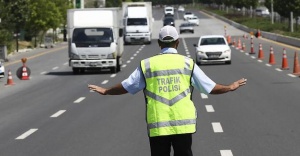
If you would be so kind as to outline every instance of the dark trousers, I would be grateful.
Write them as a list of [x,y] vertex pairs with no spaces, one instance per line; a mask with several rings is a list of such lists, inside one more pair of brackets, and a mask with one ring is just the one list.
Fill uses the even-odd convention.
[[173,147],[174,155],[175,156],[193,156],[191,147],[192,145],[192,134],[181,134],[179,135],[162,136],[154,137],[149,137],[150,143],[151,152],[151,156],[170,156],[171,149],[171,145]]

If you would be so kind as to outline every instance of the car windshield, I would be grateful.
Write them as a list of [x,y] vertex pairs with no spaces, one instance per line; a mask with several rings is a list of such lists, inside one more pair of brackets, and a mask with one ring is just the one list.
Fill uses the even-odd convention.
[[127,20],[127,24],[128,26],[137,25],[147,25],[147,19],[145,18],[128,18]]
[[184,23],[180,25],[182,26],[180,27],[187,27],[192,25],[189,23]]
[[225,45],[226,44],[224,38],[218,37],[214,38],[205,38],[201,39],[201,41],[200,45]]
[[192,15],[192,13],[190,12],[186,12],[185,15]]
[[75,43],[77,47],[110,47],[110,45],[113,41],[113,34],[112,29],[108,28],[75,28],[73,34],[73,38],[72,43]]

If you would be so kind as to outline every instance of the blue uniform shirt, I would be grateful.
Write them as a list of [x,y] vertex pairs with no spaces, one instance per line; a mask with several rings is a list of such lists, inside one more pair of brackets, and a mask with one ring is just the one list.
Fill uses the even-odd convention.
[[[192,76],[191,82],[194,87],[201,92],[206,93],[206,94],[211,92],[211,90],[215,87],[216,83],[209,78],[196,64],[194,67],[194,70]],[[140,67],[137,67],[133,73],[126,79],[121,83],[124,88],[131,94],[134,94],[144,89],[145,87],[145,82],[142,71]],[[166,48],[162,49],[161,53],[177,53],[177,50],[173,48]]]

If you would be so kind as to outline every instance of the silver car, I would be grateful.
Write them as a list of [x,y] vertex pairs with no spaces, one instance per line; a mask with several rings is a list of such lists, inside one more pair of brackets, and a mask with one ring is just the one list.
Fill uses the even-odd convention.
[[1,62],[1,59],[0,61],[0,78],[3,78],[5,76],[5,72],[4,63]]
[[189,32],[194,33],[194,28],[192,23],[183,23],[179,26],[180,34],[181,34],[185,32]]

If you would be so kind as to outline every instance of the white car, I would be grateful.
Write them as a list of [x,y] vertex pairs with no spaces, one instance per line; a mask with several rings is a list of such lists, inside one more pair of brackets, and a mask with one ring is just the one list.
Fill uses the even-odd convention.
[[1,61],[0,59],[0,78],[4,78],[5,74],[4,62],[3,64]]
[[231,64],[231,51],[230,47],[227,42],[227,41],[224,36],[220,35],[204,35],[199,38],[198,44],[194,44],[194,45],[196,48],[196,63],[199,65],[203,63],[215,63],[224,62],[227,64]]
[[169,7],[165,7],[164,11],[165,15],[168,15],[169,14],[174,16],[174,7],[167,6]]
[[190,18],[194,17],[194,14],[191,12],[185,12],[183,16],[184,20],[188,20]]
[[195,25],[199,26],[199,20],[197,16],[193,16],[193,17],[187,19],[188,22]]
[[184,12],[185,10],[183,6],[179,6],[178,8],[178,12]]

